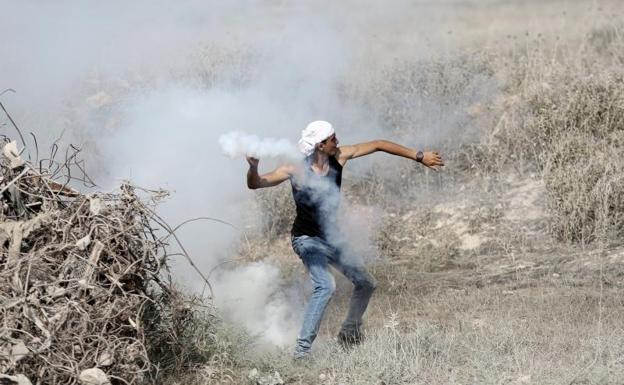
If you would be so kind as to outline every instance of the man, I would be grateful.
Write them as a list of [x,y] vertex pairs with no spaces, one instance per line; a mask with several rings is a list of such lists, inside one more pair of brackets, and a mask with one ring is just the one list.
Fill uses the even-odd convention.
[[313,284],[313,292],[305,313],[295,350],[295,358],[303,358],[309,355],[312,343],[316,337],[326,307],[335,289],[334,279],[329,270],[330,265],[350,279],[354,287],[346,317],[337,338],[345,347],[362,341],[362,318],[376,285],[375,280],[362,265],[345,254],[339,230],[336,224],[336,214],[339,206],[342,169],[348,160],[380,151],[414,160],[432,169],[443,166],[443,161],[438,153],[417,151],[385,140],[377,140],[359,144],[338,147],[338,140],[331,124],[325,121],[313,121],[303,131],[298,147],[305,157],[301,164],[287,164],[260,176],[258,172],[259,159],[246,157],[250,166],[247,175],[247,185],[251,189],[275,186],[290,179],[297,212],[291,232],[293,249],[305,265]]

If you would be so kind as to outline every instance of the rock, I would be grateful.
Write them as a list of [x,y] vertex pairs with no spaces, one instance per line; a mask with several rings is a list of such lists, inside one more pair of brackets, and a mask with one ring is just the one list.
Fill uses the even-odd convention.
[[101,199],[94,197],[90,197],[89,200],[89,209],[91,214],[94,215],[98,215],[102,212],[103,208],[103,204],[101,200]]
[[110,352],[106,351],[105,351],[98,357],[97,361],[97,365],[100,366],[104,366],[104,367],[112,365],[114,361],[113,356]]
[[14,363],[16,363],[27,356],[29,354],[29,350],[28,349],[25,345],[23,341],[19,341],[18,343],[12,346],[11,351],[11,358]]
[[273,376],[274,382],[272,385],[284,385],[284,382],[281,377],[279,373],[276,371]]
[[249,372],[248,377],[248,379],[255,382],[259,377],[258,369],[254,368]]
[[75,245],[80,250],[85,250],[87,247],[91,242],[91,238],[89,234],[86,235],[86,236],[78,240]]
[[101,369],[97,368],[91,368],[82,371],[79,376],[79,380],[82,385],[111,385],[111,384],[107,376]]
[[13,385],[32,385],[31,381],[24,375],[22,374],[18,374],[15,376],[11,376],[3,374],[0,374],[0,383],[2,384]]
[[10,168],[13,169],[20,167],[26,163],[21,159],[20,155],[20,151],[18,150],[16,141],[12,141],[5,145],[3,149],[4,156],[10,161]]

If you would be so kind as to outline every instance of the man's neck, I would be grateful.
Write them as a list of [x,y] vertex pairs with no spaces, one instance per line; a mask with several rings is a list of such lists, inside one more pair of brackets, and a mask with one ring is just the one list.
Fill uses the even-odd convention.
[[322,152],[318,151],[317,150],[314,154],[313,160],[313,164],[318,166],[322,166],[328,163],[329,159],[328,155]]
[[329,157],[327,154],[317,151],[314,154],[311,165],[313,170],[314,170],[318,173],[325,173],[327,170],[329,162]]

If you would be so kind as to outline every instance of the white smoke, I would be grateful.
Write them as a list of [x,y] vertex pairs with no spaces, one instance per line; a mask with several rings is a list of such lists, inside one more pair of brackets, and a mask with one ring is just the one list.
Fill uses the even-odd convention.
[[219,274],[213,284],[216,295],[216,305],[229,319],[246,327],[251,333],[260,337],[261,341],[271,345],[284,346],[292,345],[296,338],[299,325],[302,319],[302,312],[292,310],[302,306],[301,293],[292,286],[285,286],[280,275],[280,268],[269,263],[255,262],[245,266]]
[[[259,157],[294,156],[295,147],[287,140],[293,140],[308,122],[322,118],[332,121],[343,144],[380,138],[395,139],[380,131],[372,108],[358,104],[356,88],[380,73],[384,66],[400,57],[422,57],[441,46],[449,48],[448,40],[461,34],[449,35],[431,16],[444,11],[431,4],[420,7],[407,0],[397,0],[390,6],[380,2],[330,1],[272,2],[251,1],[184,0],[175,4],[162,0],[87,2],[76,0],[61,0],[53,3],[7,0],[0,15],[0,24],[5,54],[0,62],[0,90],[13,87],[18,93],[2,95],[2,101],[25,132],[33,131],[42,150],[65,132],[65,142],[75,142],[92,155],[89,173],[103,189],[113,188],[123,178],[147,187],[163,187],[173,191],[172,197],[160,207],[161,214],[173,225],[198,216],[216,217],[235,225],[231,227],[209,221],[188,223],[178,234],[201,270],[207,272],[232,255],[231,247],[241,238],[241,230],[250,226],[243,216],[245,206],[254,196],[245,186],[246,161],[224,161],[222,153],[235,157],[248,153]],[[302,313],[302,307],[286,289],[275,267],[258,264],[229,271],[217,270],[214,275],[216,296],[224,313],[279,344],[292,340],[296,322],[287,315]],[[192,289],[202,290],[201,282],[183,259],[174,260],[176,276]],[[243,127],[248,133],[231,134]],[[0,121],[0,135],[6,130]]]
[[243,157],[246,155],[256,158],[260,158],[283,157],[295,160],[300,160],[303,156],[291,142],[286,139],[264,138],[260,138],[256,135],[250,134],[243,132],[236,131],[224,134],[219,137],[219,143],[224,154],[232,159]]

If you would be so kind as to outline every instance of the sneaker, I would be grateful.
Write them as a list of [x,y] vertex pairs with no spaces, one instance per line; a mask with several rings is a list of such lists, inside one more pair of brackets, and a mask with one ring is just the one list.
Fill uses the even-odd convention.
[[310,352],[299,351],[295,351],[293,358],[296,362],[300,362],[307,361],[310,357]]
[[342,330],[338,333],[337,338],[338,342],[343,348],[347,349],[359,344],[363,342],[364,338],[363,334],[360,330],[350,331],[346,331]]

